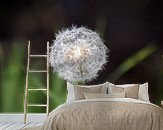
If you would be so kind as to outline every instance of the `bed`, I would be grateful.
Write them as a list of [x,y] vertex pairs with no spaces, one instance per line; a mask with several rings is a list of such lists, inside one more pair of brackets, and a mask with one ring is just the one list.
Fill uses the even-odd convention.
[[[66,103],[60,106],[50,113],[44,124],[42,128],[44,130],[163,130],[163,109],[149,102],[149,98],[145,88],[140,88],[140,84],[137,90],[135,86],[131,85],[115,86],[112,84],[106,84],[102,85],[99,85],[103,87],[96,86],[86,87],[79,90],[69,89],[74,87],[71,86],[68,90],[68,98]],[[108,91],[114,91],[114,94],[117,90],[118,95],[108,94]],[[144,98],[145,102],[139,98]],[[124,97],[123,90],[125,93],[125,97]],[[133,86],[134,90],[130,88]],[[137,96],[133,94],[136,92]],[[80,88],[79,86],[74,88]],[[116,86],[118,88],[112,88]],[[144,91],[143,93],[139,90]],[[75,100],[75,98],[79,100]]]

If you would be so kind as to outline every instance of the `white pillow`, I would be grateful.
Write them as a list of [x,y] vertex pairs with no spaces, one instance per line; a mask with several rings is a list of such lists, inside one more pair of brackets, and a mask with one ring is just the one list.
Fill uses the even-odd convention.
[[107,93],[107,89],[109,85],[109,82],[106,82],[102,84],[94,85],[85,85],[87,86],[81,85],[73,85],[68,82],[67,83],[67,94],[68,92],[67,97],[66,103],[67,101],[67,103],[75,101],[75,92],[74,87],[84,87],[88,88],[102,86],[101,94],[102,93]]
[[[145,84],[140,84],[139,86],[138,99],[141,100],[148,102],[150,102],[149,99],[148,87],[148,83],[143,83]],[[135,84],[124,84],[122,85],[116,85],[116,87],[120,87],[124,88],[129,87]],[[111,87],[112,86],[115,84],[109,83],[108,89],[108,93],[111,93],[112,92]]]
[[143,83],[145,84],[141,84],[139,88],[139,94],[138,99],[141,100],[145,101],[150,102],[149,99],[148,87],[148,83]]
[[75,99],[75,94],[73,85],[68,82],[67,83],[67,91],[68,95],[67,93],[67,98],[66,102],[68,103],[74,101]]

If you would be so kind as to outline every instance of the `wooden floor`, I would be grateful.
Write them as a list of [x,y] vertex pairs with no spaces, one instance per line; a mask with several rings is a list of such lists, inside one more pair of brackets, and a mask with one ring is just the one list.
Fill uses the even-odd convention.
[[17,130],[25,128],[39,126],[43,125],[43,123],[38,122],[40,123],[33,122],[35,123],[30,122],[26,124],[22,123],[16,123],[18,122],[13,123],[15,122],[9,123],[5,122],[7,123],[0,123],[0,130]]
[[23,121],[24,121],[24,114],[20,113],[14,114],[11,113],[7,114],[1,113],[0,116],[0,130],[17,130],[25,128],[39,126],[43,125],[44,122],[47,116],[46,114],[27,114],[27,122],[25,125]]

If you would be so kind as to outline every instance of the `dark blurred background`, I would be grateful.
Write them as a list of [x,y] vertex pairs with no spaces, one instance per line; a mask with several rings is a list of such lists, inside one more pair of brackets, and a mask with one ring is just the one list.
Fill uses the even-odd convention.
[[[163,40],[163,5],[160,0],[82,0],[22,0],[13,0],[15,1],[6,0],[4,1],[0,1],[0,112],[23,112],[23,103],[25,83],[27,56],[27,41],[31,39],[31,50],[33,54],[41,54],[46,52],[46,42],[48,41],[52,42],[55,38],[54,34],[63,28],[71,27],[72,25],[85,26],[98,32],[104,40],[106,45],[110,50],[108,63],[105,70],[99,73],[99,77],[95,80],[87,84],[96,84],[108,81],[118,84],[135,83],[142,83],[149,82],[149,93],[151,102],[160,105],[160,101],[163,100]],[[51,72],[50,79],[50,109],[53,109],[65,101],[66,95],[66,82],[61,79]],[[30,86],[45,87],[44,75],[36,75],[34,76],[30,75]],[[41,103],[46,102],[45,93],[31,93],[29,100],[30,102]],[[39,69],[43,67],[46,61],[41,59],[37,60],[33,60],[31,67]],[[43,112],[42,108],[30,108],[29,111],[34,112]]]

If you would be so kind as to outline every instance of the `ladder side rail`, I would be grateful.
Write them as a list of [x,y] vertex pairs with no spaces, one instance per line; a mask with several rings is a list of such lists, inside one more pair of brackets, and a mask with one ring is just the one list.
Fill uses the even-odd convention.
[[49,42],[47,42],[47,107],[46,110],[48,116],[49,114]]
[[28,57],[27,64],[26,77],[26,82],[25,87],[26,85],[25,90],[24,103],[24,124],[26,124],[27,116],[27,105],[28,91],[28,87],[29,73],[29,69],[30,55],[30,41],[28,41]]

